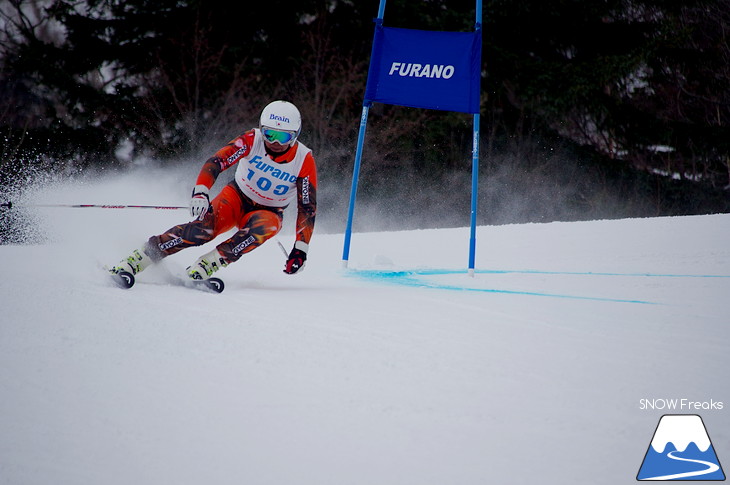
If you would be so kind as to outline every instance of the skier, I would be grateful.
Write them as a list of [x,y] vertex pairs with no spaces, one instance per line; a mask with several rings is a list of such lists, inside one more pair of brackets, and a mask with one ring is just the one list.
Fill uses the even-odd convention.
[[[161,234],[150,237],[146,243],[109,270],[114,276],[124,272],[136,275],[150,265],[183,249],[207,243],[235,226],[239,231],[204,255],[187,268],[187,276],[193,280],[207,280],[218,270],[236,261],[243,255],[253,250],[278,233],[282,226],[284,209],[296,198],[298,210],[296,225],[296,240],[285,264],[284,273],[295,274],[303,270],[315,222],[317,177],[315,162],[311,150],[297,140],[301,130],[301,116],[296,106],[289,102],[280,100],[269,103],[262,111],[259,126],[243,133],[218,151],[205,162],[197,178],[190,204],[193,221],[175,226]],[[209,192],[219,174],[238,163],[234,179],[211,202]]]

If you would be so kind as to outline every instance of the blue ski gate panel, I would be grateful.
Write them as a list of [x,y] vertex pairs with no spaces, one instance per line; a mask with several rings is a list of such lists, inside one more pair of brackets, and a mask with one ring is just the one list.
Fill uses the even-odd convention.
[[479,114],[480,84],[481,30],[473,32],[456,32],[430,31],[385,27],[378,24],[374,36],[372,56],[365,95],[367,101],[396,105]]
[[482,1],[476,0],[476,19],[474,32],[425,31],[421,30],[383,27],[383,19],[386,0],[380,0],[378,16],[375,20],[375,31],[356,149],[342,259],[345,268],[348,263],[359,174],[369,110],[373,102],[411,107],[470,113],[473,117],[471,221],[470,226],[469,275],[474,275],[476,247],[476,225],[479,151]]

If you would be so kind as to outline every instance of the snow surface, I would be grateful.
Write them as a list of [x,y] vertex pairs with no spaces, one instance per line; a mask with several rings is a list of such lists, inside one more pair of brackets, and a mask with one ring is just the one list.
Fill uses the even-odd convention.
[[[45,208],[34,211],[38,228],[51,239],[34,245],[0,246],[2,321],[0,328],[0,484],[289,484],[336,485],[601,484],[633,483],[661,414],[701,414],[721,463],[730,461],[730,315],[730,215],[496,226],[478,228],[477,275],[467,276],[468,228],[354,233],[349,270],[341,269],[343,234],[315,232],[305,273],[292,277],[282,273],[284,257],[272,241],[220,272],[228,287],[223,294],[210,294],[169,284],[170,278],[211,247],[189,249],[144,272],[129,292],[111,286],[99,267],[119,260],[149,236],[187,219],[183,211]],[[189,189],[185,177],[126,177],[43,188],[32,195],[32,202],[185,205]],[[723,409],[646,409],[641,400],[672,399],[724,403]],[[289,249],[293,243],[292,215],[279,239]]]

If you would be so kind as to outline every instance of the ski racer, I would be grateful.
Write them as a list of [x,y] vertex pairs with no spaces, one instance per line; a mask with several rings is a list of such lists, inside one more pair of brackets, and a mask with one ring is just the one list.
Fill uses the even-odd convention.
[[[284,209],[295,200],[297,204],[296,239],[283,270],[289,275],[303,271],[315,222],[317,181],[315,160],[310,149],[298,140],[301,129],[300,111],[290,102],[278,100],[267,105],[261,113],[259,127],[251,129],[234,139],[205,162],[196,180],[190,204],[191,221],[171,228],[161,234],[150,237],[146,243],[116,265],[108,269],[110,273],[129,272],[136,275],[150,265],[185,248],[202,245],[235,227],[239,230],[213,249],[200,257],[187,269],[187,276],[194,280],[207,280],[218,270],[236,261],[278,233],[282,227]],[[210,191],[220,173],[237,164],[235,177],[211,202]]]

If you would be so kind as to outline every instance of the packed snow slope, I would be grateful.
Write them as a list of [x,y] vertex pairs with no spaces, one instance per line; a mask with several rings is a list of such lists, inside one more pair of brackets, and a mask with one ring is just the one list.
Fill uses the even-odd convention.
[[[0,484],[47,485],[115,484],[392,485],[575,484],[632,484],[662,414],[700,414],[722,464],[730,464],[730,311],[730,215],[515,225],[478,228],[477,274],[467,276],[468,228],[354,233],[349,268],[341,268],[343,234],[315,233],[306,270],[299,276],[283,275],[284,256],[273,240],[219,273],[228,286],[223,294],[211,294],[174,285],[171,279],[210,247],[187,249],[141,274],[131,291],[111,286],[100,266],[116,262],[148,237],[188,218],[185,211],[39,208],[32,212],[46,240],[38,244],[0,246],[2,322],[0,329]],[[28,200],[37,203],[186,204],[187,186],[171,190],[172,181],[152,178],[134,181],[113,179],[40,189]],[[289,249],[294,241],[290,222],[278,239]],[[683,399],[675,409],[657,409],[666,399]]]

